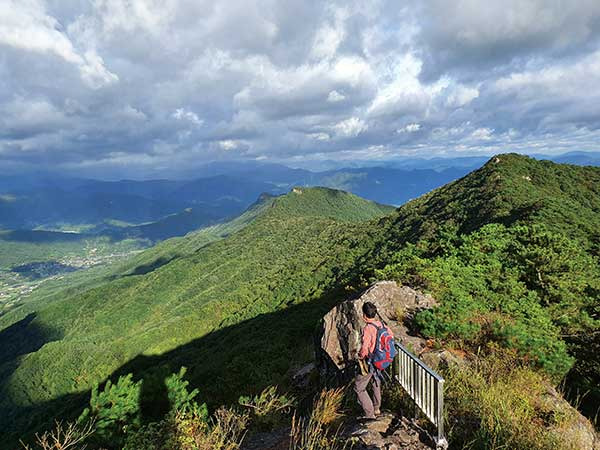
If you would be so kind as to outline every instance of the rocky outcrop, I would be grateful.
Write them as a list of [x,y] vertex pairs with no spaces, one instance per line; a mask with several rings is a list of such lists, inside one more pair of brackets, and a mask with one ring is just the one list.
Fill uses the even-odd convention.
[[403,417],[399,417],[390,413],[384,413],[377,420],[364,423],[358,423],[344,431],[344,436],[352,446],[351,448],[355,450],[372,450],[376,449],[387,450],[397,450],[401,449],[410,450],[430,450],[435,448],[435,444],[430,435],[424,430],[413,420]]
[[[416,312],[435,306],[436,302],[432,297],[390,281],[383,281],[373,285],[359,297],[341,303],[326,314],[321,323],[316,341],[316,365],[322,382],[326,384],[347,383],[357,372],[357,355],[360,348],[362,330],[364,323],[362,316],[362,306],[367,300],[375,304],[382,318],[392,330],[397,340],[434,370],[446,365],[469,365],[476,357],[456,349],[444,349],[434,350],[431,342],[419,336],[411,327]],[[352,448],[360,450],[385,449],[420,449],[435,448],[433,441],[426,431],[422,430],[416,421],[386,413],[373,422],[353,424],[343,433],[355,444]],[[552,386],[548,385],[546,392],[538,398],[539,408],[550,415],[569,419],[547,424],[547,431],[556,434],[558,440],[572,443],[575,448],[600,450],[600,440],[591,423],[566,401]],[[298,380],[305,378],[309,370],[308,366],[299,372]]]
[[392,281],[383,281],[373,285],[358,298],[343,302],[334,308],[324,316],[317,338],[317,364],[322,380],[329,380],[336,377],[342,381],[350,378],[355,374],[357,363],[357,355],[360,348],[362,330],[364,323],[362,316],[362,306],[364,302],[369,301],[375,304],[380,315],[392,330],[397,340],[415,353],[420,354],[427,348],[427,341],[411,332],[411,321],[417,311],[434,306],[436,302],[432,297],[414,290],[406,286],[400,286]]
[[548,429],[563,441],[571,443],[577,449],[600,450],[600,436],[596,431],[590,421],[568,403],[560,393],[552,386],[548,385],[545,392],[541,397],[539,406],[542,410],[552,412],[553,415],[560,417],[567,417],[568,426],[553,424]]

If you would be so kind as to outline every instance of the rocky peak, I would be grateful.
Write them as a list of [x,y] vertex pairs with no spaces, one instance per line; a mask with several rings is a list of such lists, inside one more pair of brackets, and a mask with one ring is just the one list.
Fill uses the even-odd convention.
[[342,302],[326,314],[322,321],[317,338],[317,366],[324,381],[333,378],[342,380],[351,378],[355,373],[358,352],[360,348],[362,330],[365,324],[362,318],[362,304],[367,301],[375,304],[382,319],[390,328],[399,342],[419,354],[426,348],[426,340],[411,333],[410,328],[411,319],[417,311],[434,306],[437,302],[430,296],[419,292],[406,286],[400,286],[394,281],[383,281],[375,284],[365,291],[360,297]]

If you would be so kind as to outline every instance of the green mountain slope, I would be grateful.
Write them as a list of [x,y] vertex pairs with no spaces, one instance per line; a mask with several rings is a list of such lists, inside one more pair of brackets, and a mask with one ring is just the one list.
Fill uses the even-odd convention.
[[[178,257],[190,254],[216,240],[221,239],[241,229],[250,223],[271,206],[275,198],[269,194],[263,194],[255,204],[251,205],[244,213],[230,221],[203,228],[188,234],[184,237],[175,237],[161,242],[142,252],[131,255],[124,261],[112,265],[93,267],[83,271],[66,274],[59,279],[46,280],[40,285],[24,300],[8,309],[19,308],[14,313],[5,317],[0,314],[0,326],[4,327],[18,321],[47,303],[61,297],[78,294],[83,290],[109,282],[114,279],[126,275],[140,275],[151,271]],[[49,251],[45,246],[37,251]],[[113,244],[112,248],[117,249]]]
[[496,156],[480,169],[460,179],[448,184],[404,205],[386,223],[391,243],[396,244],[431,237],[442,226],[455,228],[458,234],[469,233],[488,223],[502,223],[508,225],[518,223],[542,223],[575,238],[589,240],[590,236],[600,236],[600,172],[598,168],[573,166],[537,160],[514,154]]
[[94,382],[132,371],[138,378],[161,369],[176,371],[182,364],[189,367],[188,377],[205,401],[214,406],[275,383],[284,383],[290,367],[311,360],[312,331],[319,318],[329,307],[375,279],[394,278],[432,292],[442,303],[436,310],[416,316],[420,331],[444,345],[485,353],[501,349],[517,354],[522,364],[559,379],[570,369],[569,378],[580,386],[597,386],[597,357],[585,352],[585,338],[598,331],[600,276],[598,269],[600,217],[600,169],[561,165],[514,155],[500,155],[478,170],[393,211],[336,190],[304,189],[260,203],[258,213],[225,238],[201,233],[169,241],[143,254],[118,277],[85,290],[52,297],[26,318],[24,309],[0,320],[7,327],[2,333],[0,411],[12,418],[6,429],[19,430],[37,415],[46,420],[64,409],[75,413]]
[[509,154],[493,158],[482,168],[406,205],[379,222],[387,239],[365,259],[377,259],[380,270],[375,273],[376,278],[391,278],[430,291],[442,302],[441,307],[416,317],[420,330],[425,335],[459,347],[480,351],[488,347],[492,354],[497,347],[513,350],[529,365],[537,367],[558,380],[567,375],[565,388],[572,399],[578,401],[583,411],[593,418],[600,403],[600,361],[597,356],[600,325],[600,169],[565,165]]
[[[2,380],[1,409],[16,419],[12,426],[22,427],[24,416],[32,417],[30,406],[49,401],[59,396],[85,391],[139,355],[155,355],[171,350],[223,327],[295,304],[321,298],[325,293],[339,284],[366,242],[355,242],[354,249],[349,251],[339,240],[358,241],[340,232],[341,225],[383,215],[391,209],[342,192],[326,189],[304,189],[299,193],[293,192],[284,197],[267,198],[229,227],[228,231],[240,230],[226,239],[203,244],[225,229],[214,229],[211,236],[193,235],[187,239],[166,243],[137,260],[167,258],[167,262],[136,275],[136,270],[81,292],[70,291],[38,305],[38,309],[3,331],[0,373]],[[1,318],[5,324],[26,313],[22,310]],[[277,361],[277,373],[283,372],[283,361]],[[317,318],[313,317],[307,325],[310,329]]]

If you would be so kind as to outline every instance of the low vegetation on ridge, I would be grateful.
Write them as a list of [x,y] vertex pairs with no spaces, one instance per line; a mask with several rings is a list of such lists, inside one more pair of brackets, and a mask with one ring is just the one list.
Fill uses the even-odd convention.
[[[580,396],[581,409],[593,419],[600,397],[598,392],[600,365],[588,342],[600,329],[600,169],[560,165],[514,155],[499,155],[481,169],[409,203],[394,211],[345,193],[324,189],[301,189],[271,200],[251,221],[224,238],[190,249],[183,240],[172,241],[186,250],[175,251],[166,244],[142,265],[149,270],[132,270],[109,281],[36,305],[35,310],[16,310],[1,319],[0,413],[13,419],[6,428],[10,438],[31,424],[41,426],[54,416],[75,417],[80,413],[94,385],[132,373],[132,384],[188,367],[185,379],[211,411],[236,402],[240,394],[255,395],[275,383],[285,390],[290,368],[312,359],[312,332],[320,317],[333,305],[377,279],[391,279],[431,292],[440,302],[439,308],[416,315],[418,330],[439,345],[459,348],[484,360],[502,351],[514,354],[513,365],[524,368],[521,379],[567,380],[566,389],[574,398]],[[475,442],[483,448],[501,448],[531,439],[530,429],[489,426],[503,433],[477,434],[476,422],[469,428],[451,436],[455,443]],[[467,409],[474,422],[484,420],[490,398],[478,397],[453,407]],[[466,380],[456,375],[458,393]],[[499,390],[510,387],[502,378],[497,384]],[[539,423],[537,430],[547,430],[545,423]]]

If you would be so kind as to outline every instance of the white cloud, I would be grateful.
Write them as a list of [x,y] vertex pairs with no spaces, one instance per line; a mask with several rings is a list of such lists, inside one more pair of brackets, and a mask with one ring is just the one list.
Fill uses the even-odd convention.
[[178,108],[173,112],[172,116],[176,119],[182,121],[187,121],[199,126],[203,124],[203,120],[200,119],[197,114],[184,108]]
[[341,94],[335,90],[329,92],[327,99],[328,102],[334,103],[342,101],[345,99],[345,95]]
[[89,50],[84,53],[83,59],[84,63],[80,65],[80,70],[83,80],[92,88],[97,89],[105,85],[110,84],[119,80],[118,76],[110,71],[105,67],[103,59],[97,54],[95,50]]
[[336,124],[333,128],[338,136],[347,137],[354,137],[358,136],[362,132],[367,130],[368,126],[362,119],[355,117],[351,117]]
[[373,101],[368,110],[369,115],[376,116],[391,114],[397,114],[423,111],[430,100],[430,95],[424,85],[422,85],[418,78],[421,69],[422,63],[417,57],[410,53],[403,55],[389,66],[389,73],[388,77],[389,81],[384,79],[380,84],[376,98]]
[[446,104],[448,107],[455,108],[462,107],[466,105],[479,96],[479,89],[472,87],[467,87],[460,85],[458,85],[450,92],[446,99]]
[[509,64],[517,58],[535,53],[560,58],[567,49],[577,51],[594,42],[600,35],[600,3],[594,0],[580,0],[573,2],[565,2],[561,0],[519,0],[489,1],[483,6],[479,0],[460,0],[453,2],[442,0],[428,0],[423,3],[420,15],[417,19],[421,22],[420,40],[423,44],[428,63],[426,72],[439,76],[448,70],[463,68],[476,71],[481,67]]
[[10,103],[4,104],[4,111],[0,118],[1,129],[14,133],[21,133],[36,134],[49,131],[57,127],[64,127],[68,126],[68,120],[64,113],[46,99],[29,99],[19,96],[15,96]]
[[346,34],[344,22],[348,15],[348,13],[345,9],[339,8],[335,10],[333,24],[326,23],[316,32],[310,53],[310,57],[314,60],[326,59],[335,57],[338,49]]
[[76,49],[71,41],[55,18],[46,14],[44,4],[34,0],[19,1],[10,0],[0,5],[0,44],[22,50],[44,54],[49,54],[57,56],[78,68],[85,83],[90,87],[96,89],[119,80],[118,76],[107,69],[102,59],[93,48],[82,51]]
[[597,81],[600,74],[600,51],[596,51],[575,63],[554,65],[549,67],[512,73],[495,81],[494,86],[499,91],[520,93],[521,97],[532,96],[538,96],[543,92],[550,95],[559,97],[578,95],[585,97],[593,93],[600,93],[600,86]]
[[219,147],[222,149],[227,151],[237,149],[240,145],[240,143],[234,140],[223,140],[219,142]]
[[597,81],[600,70],[600,3],[589,0],[569,3],[553,0],[492,2],[483,6],[474,0],[459,0],[456,5],[438,0],[401,4],[385,0],[350,2],[303,0],[249,2],[241,0],[218,2],[179,0],[110,0],[78,1],[6,0],[0,3],[0,105],[4,114],[0,119],[0,164],[27,152],[28,158],[59,164],[100,163],[140,160],[163,167],[193,164],[226,157],[254,158],[260,156],[283,161],[297,157],[330,159],[408,154],[444,154],[553,147],[598,148],[600,85]]
[[421,129],[421,125],[417,123],[410,123],[404,127],[397,130],[398,133],[413,133],[418,131]]
[[361,57],[356,56],[350,57],[345,56],[336,60],[332,68],[332,75],[335,80],[342,83],[348,83],[351,87],[355,87],[360,84],[374,82],[375,77],[369,64]]
[[488,128],[479,128],[472,132],[471,137],[478,140],[485,140],[483,141],[489,140],[492,138],[493,132],[495,130]]

